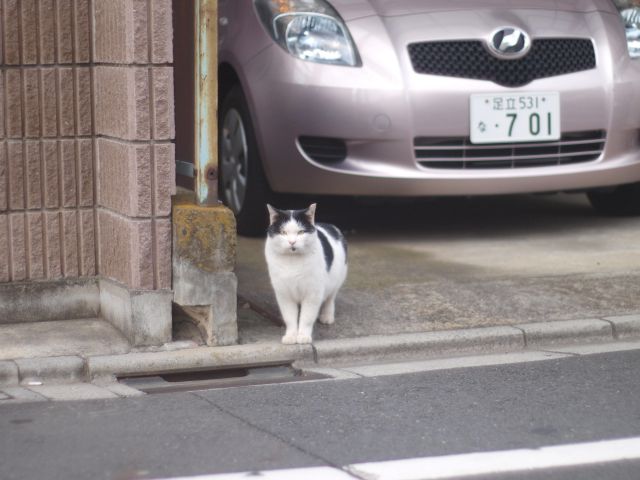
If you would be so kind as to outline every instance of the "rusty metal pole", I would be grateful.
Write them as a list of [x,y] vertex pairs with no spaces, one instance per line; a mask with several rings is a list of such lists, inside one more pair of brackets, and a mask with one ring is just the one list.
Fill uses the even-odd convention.
[[217,120],[217,97],[218,90],[217,67],[217,0],[195,0],[195,120],[195,147],[196,195],[199,205],[211,205],[218,204],[218,143]]

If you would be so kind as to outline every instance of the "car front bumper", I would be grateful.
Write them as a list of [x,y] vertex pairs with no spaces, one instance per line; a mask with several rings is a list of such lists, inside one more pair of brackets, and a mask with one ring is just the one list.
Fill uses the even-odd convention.
[[[596,47],[597,69],[535,80],[524,87],[507,88],[488,81],[419,74],[413,71],[406,50],[408,43],[420,40],[456,38],[457,33],[440,25],[450,25],[449,12],[384,19],[369,17],[351,21],[349,27],[363,59],[363,66],[358,68],[321,65],[297,60],[276,46],[269,46],[244,65],[245,82],[250,84],[249,100],[255,121],[261,157],[270,186],[277,192],[324,194],[391,196],[469,195],[581,190],[640,181],[640,62],[628,57],[618,18],[614,15],[592,12],[579,15],[567,12],[545,12],[510,11],[510,23],[518,22],[534,36],[544,37],[557,32],[558,24],[572,24],[572,34],[581,38],[591,38]],[[414,151],[414,140],[421,137],[469,137],[469,96],[473,93],[511,93],[548,91],[560,92],[563,132],[606,131],[606,142],[601,156],[591,161],[566,165],[507,168],[459,169],[455,170],[426,168],[419,163]],[[299,138],[304,136],[343,139],[348,153],[344,161],[325,163],[314,160],[300,146]],[[492,25],[479,25],[473,12],[457,14],[457,20],[472,38],[480,38]],[[504,23],[499,12],[488,12],[487,18],[498,26]]]

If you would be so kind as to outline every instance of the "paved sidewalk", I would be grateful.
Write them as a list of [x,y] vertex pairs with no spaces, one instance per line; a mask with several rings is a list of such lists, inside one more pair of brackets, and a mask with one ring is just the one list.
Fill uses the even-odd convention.
[[[338,298],[336,325],[316,327],[313,346],[283,346],[280,341],[283,331],[266,270],[263,239],[240,238],[238,246],[239,314],[240,346],[204,348],[187,328],[181,340],[155,349],[131,350],[117,335],[89,319],[78,331],[103,331],[87,349],[69,350],[68,335],[54,332],[59,341],[37,354],[6,336],[4,354],[0,354],[0,404],[27,396],[60,399],[66,395],[47,388],[51,385],[96,382],[85,394],[125,395],[132,392],[113,391],[115,376],[194,369],[223,369],[269,363],[317,366],[424,359],[470,353],[520,351],[541,345],[620,341],[640,337],[640,218],[597,218],[581,196],[557,196],[423,202],[407,207],[371,207],[319,204],[319,220],[334,222],[345,230],[349,242],[350,270],[348,280]],[[45,328],[44,324],[21,327],[24,331]]]
[[640,339],[640,315],[525,324],[516,326],[488,327],[449,331],[362,337],[320,341],[304,346],[287,346],[276,343],[262,343],[224,347],[196,347],[184,345],[167,346],[164,350],[110,355],[47,357],[0,362],[0,405],[21,402],[55,400],[84,400],[138,396],[141,392],[117,382],[116,377],[146,375],[188,370],[230,369],[267,364],[278,365],[293,364],[305,371],[315,371],[319,368],[338,368],[344,365],[360,365],[447,358],[473,354],[528,352],[544,350],[571,351],[569,346],[618,342],[622,347],[631,341]]

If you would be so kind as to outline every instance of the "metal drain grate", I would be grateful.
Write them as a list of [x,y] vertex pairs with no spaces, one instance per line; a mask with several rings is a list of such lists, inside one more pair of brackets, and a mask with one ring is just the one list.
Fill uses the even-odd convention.
[[223,369],[213,369],[167,372],[148,375],[124,376],[118,378],[119,382],[130,387],[149,394],[193,391],[246,386],[273,384],[312,380],[317,380],[329,378],[328,376],[299,370],[288,364],[283,364],[248,367],[243,367]]

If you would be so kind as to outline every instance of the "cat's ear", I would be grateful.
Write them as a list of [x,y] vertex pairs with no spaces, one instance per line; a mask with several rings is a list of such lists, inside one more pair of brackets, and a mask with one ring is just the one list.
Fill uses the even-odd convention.
[[267,204],[267,208],[270,216],[270,223],[271,225],[275,223],[279,216],[280,212],[275,208],[269,204]]
[[305,212],[305,214],[312,226],[313,225],[315,224],[315,213],[317,204],[315,203],[314,203],[309,206]]

